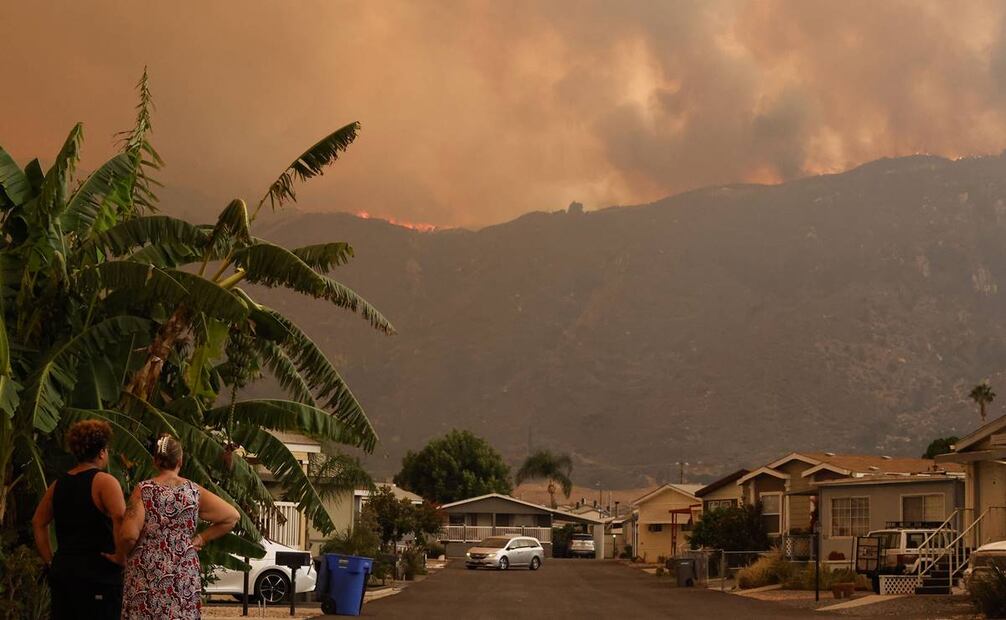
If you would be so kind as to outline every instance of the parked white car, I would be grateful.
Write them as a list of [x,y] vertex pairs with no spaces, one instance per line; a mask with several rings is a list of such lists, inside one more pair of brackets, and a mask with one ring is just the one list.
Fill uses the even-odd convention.
[[965,578],[970,578],[973,574],[991,571],[992,562],[998,562],[1006,567],[1006,541],[999,541],[986,544],[981,546],[972,553],[969,561],[969,565],[964,573]]
[[[249,594],[256,600],[264,600],[267,604],[280,603],[287,600],[291,592],[291,568],[275,565],[276,551],[297,551],[297,550],[269,540],[261,541],[266,551],[264,558],[250,560],[251,570],[249,574]],[[204,588],[207,594],[229,594],[239,598],[242,597],[244,573],[221,568],[214,573],[215,580]],[[311,565],[297,569],[296,593],[313,592],[316,586],[317,572]]]
[[493,536],[485,539],[470,549],[466,555],[466,568],[471,569],[476,569],[480,567],[493,568],[500,570],[506,570],[512,567],[525,566],[532,570],[537,570],[543,564],[544,556],[544,550],[538,540],[532,537],[514,536]]
[[937,554],[946,550],[950,543],[956,536],[955,532],[948,530],[939,531],[932,529],[891,528],[882,530],[871,531],[867,535],[871,537],[879,538],[884,551],[882,566],[887,568],[904,567],[905,574],[913,574],[919,570],[919,547],[933,536],[934,540],[930,541],[929,548]]

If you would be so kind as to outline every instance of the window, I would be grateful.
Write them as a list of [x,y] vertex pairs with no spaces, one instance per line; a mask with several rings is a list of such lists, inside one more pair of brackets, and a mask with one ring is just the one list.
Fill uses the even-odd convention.
[[649,524],[648,527],[648,531],[651,532],[662,532],[662,524]]
[[465,514],[449,514],[449,525],[465,525]]
[[720,500],[708,500],[706,503],[706,510],[710,511],[718,509],[722,509],[734,507],[738,504],[736,499],[722,499]]
[[762,520],[768,534],[779,534],[781,531],[781,517],[782,493],[772,493],[770,494],[762,494],[760,498],[762,507]]
[[944,508],[944,498],[943,494],[928,494],[922,495],[906,496],[902,497],[902,521],[911,523],[920,522],[941,522],[945,519]]
[[865,497],[847,497],[845,498],[832,498],[831,503],[832,512],[831,519],[831,536],[840,537],[863,536],[869,531],[869,499]]
[[924,532],[909,532],[906,537],[906,549],[918,549],[928,536],[928,534]]

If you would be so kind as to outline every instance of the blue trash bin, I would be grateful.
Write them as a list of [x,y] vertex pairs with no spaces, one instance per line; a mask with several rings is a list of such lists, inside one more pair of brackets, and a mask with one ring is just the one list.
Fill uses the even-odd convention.
[[324,554],[324,564],[327,569],[327,596],[322,603],[322,611],[327,614],[358,616],[361,610],[367,581],[372,570],[373,559],[364,557],[334,554]]

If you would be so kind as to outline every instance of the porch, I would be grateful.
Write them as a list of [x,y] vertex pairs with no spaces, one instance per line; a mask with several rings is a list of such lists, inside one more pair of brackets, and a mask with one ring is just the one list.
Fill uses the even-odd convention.
[[477,542],[491,536],[526,536],[533,537],[544,543],[552,543],[552,527],[524,526],[489,526],[463,525],[447,525],[442,528],[438,537],[441,542]]

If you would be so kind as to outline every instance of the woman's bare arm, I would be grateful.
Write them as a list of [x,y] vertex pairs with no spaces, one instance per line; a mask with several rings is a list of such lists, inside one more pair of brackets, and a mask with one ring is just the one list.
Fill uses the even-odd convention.
[[192,543],[197,549],[201,549],[205,543],[220,537],[231,531],[239,519],[239,513],[235,508],[216,495],[200,486],[199,505],[199,518],[212,524],[194,537]]
[[35,512],[32,520],[32,524],[36,548],[46,565],[51,564],[53,556],[50,542],[49,531],[49,524],[54,520],[53,504],[52,500],[54,491],[55,483],[53,483],[46,491]]
[[113,538],[116,543],[116,552],[112,554],[103,554],[107,559],[121,565],[125,563],[125,555],[119,553],[119,542],[121,538],[121,531],[126,510],[126,504],[122,489],[117,479],[113,475],[101,472],[95,476],[94,483],[100,509],[112,520],[113,528]]
[[133,491],[127,505],[117,541],[116,555],[123,559],[130,553],[137,543],[145,517],[145,509],[140,496],[140,489],[138,485]]

